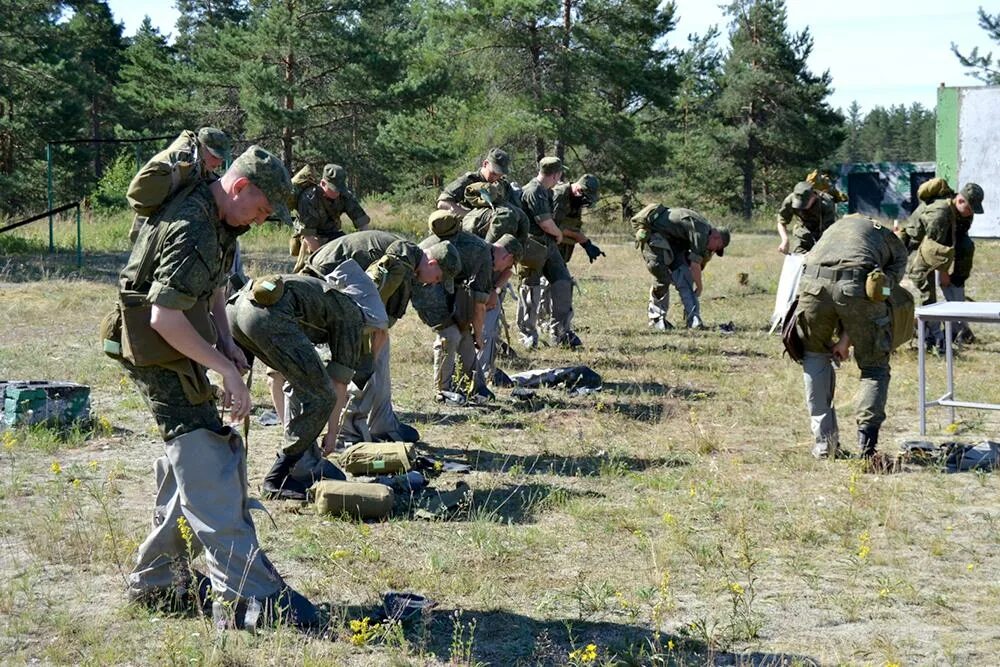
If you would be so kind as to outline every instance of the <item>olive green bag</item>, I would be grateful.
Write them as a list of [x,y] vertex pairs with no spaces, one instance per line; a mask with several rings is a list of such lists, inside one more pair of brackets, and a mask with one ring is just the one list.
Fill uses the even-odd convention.
[[323,480],[316,483],[313,489],[317,513],[337,516],[348,515],[357,519],[380,519],[388,517],[392,510],[394,501],[393,491],[385,484],[328,480]]
[[539,270],[543,268],[548,255],[548,245],[529,236],[524,243],[524,252],[520,264],[524,267],[531,270]]
[[378,443],[368,442],[362,442],[347,448],[339,457],[339,465],[345,471],[353,475],[378,475],[393,474],[409,471],[415,458],[413,446],[409,443],[397,442]]
[[894,350],[910,341],[914,336],[915,303],[912,294],[906,289],[897,283],[892,288],[887,300],[889,306],[892,328],[892,336],[891,349]]

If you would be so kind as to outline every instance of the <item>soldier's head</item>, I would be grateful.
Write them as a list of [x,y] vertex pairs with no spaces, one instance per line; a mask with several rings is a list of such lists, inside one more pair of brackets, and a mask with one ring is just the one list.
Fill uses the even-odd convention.
[[341,193],[347,190],[346,175],[346,171],[342,166],[330,163],[324,166],[322,177],[319,184],[325,198],[333,200],[337,199]]
[[423,284],[430,285],[441,283],[448,293],[454,293],[454,280],[456,275],[461,269],[461,259],[457,248],[448,241],[443,241],[425,249],[416,270],[417,280]]
[[480,169],[480,175],[488,182],[493,183],[499,181],[508,173],[510,164],[510,157],[506,152],[498,148],[491,148],[482,162]]
[[808,209],[814,204],[817,198],[812,184],[807,181],[801,181],[795,185],[792,194],[792,200],[791,205],[794,210],[800,211]]
[[975,183],[969,182],[954,197],[953,202],[958,213],[963,217],[970,217],[974,214],[982,214],[984,211],[982,205],[984,194],[982,187]]
[[514,236],[510,234],[505,234],[493,243],[492,247],[494,272],[501,273],[512,268],[515,262],[519,262],[523,254],[523,246],[519,240]]
[[724,250],[730,244],[731,238],[730,231],[723,226],[718,228],[712,228],[709,237],[707,246],[708,250],[721,257],[724,255]]
[[276,156],[257,145],[253,145],[236,159],[222,177],[211,186],[222,219],[230,226],[243,227],[263,223],[269,216],[274,215],[287,224],[291,224],[291,218],[286,203],[292,191],[291,180],[283,164]]
[[561,160],[556,157],[549,156],[541,159],[538,164],[538,174],[537,178],[544,188],[550,189],[556,185],[561,180],[563,172],[563,166]]
[[206,170],[210,172],[214,171],[230,158],[231,144],[230,138],[221,129],[210,127],[201,127],[198,132],[197,136],[199,144],[199,154]]
[[584,199],[587,206],[592,207],[599,201],[599,181],[596,176],[589,174],[585,174],[570,186],[574,196]]

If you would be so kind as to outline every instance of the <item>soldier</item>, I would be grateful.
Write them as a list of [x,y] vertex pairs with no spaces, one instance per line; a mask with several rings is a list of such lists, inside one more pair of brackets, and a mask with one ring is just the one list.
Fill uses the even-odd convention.
[[[222,375],[224,404],[233,420],[242,420],[251,410],[250,394],[240,375],[247,361],[233,341],[225,315],[224,287],[237,236],[273,213],[284,220],[290,219],[285,203],[291,187],[289,176],[279,158],[253,145],[216,182],[195,182],[154,215],[156,224],[143,224],[120,280],[120,304],[105,331],[105,350],[120,355],[120,361],[154,415],[165,444],[165,455],[156,461],[158,487],[152,531],[139,548],[138,563],[128,580],[130,598],[145,605],[183,606],[188,596],[190,550],[205,551],[212,591],[220,614],[224,603],[236,612],[232,624],[240,626],[249,599],[260,601],[267,619],[274,619],[283,608],[292,624],[304,627],[319,623],[314,605],[287,586],[261,549],[249,511],[245,450],[238,433],[222,423],[206,367]],[[185,524],[194,536],[185,541],[180,531]],[[115,319],[121,322],[120,337],[116,333]]]
[[576,349],[583,344],[571,327],[573,315],[572,300],[572,279],[558,247],[564,236],[554,220],[552,189],[561,179],[563,170],[562,162],[556,157],[545,157],[539,163],[538,174],[524,186],[522,194],[522,205],[529,218],[529,243],[545,248],[545,258],[541,269],[530,269],[522,264],[519,273],[521,279],[517,318],[522,344],[529,349],[536,347],[538,342],[537,318],[541,292],[540,283],[543,276],[549,282],[552,303],[553,335],[556,344]]
[[884,286],[889,292],[902,278],[906,262],[906,248],[889,228],[868,217],[852,213],[828,229],[808,254],[798,290],[799,300],[796,316],[804,345],[803,369],[806,401],[815,442],[812,452],[816,458],[836,457],[840,443],[834,404],[835,371],[831,362],[848,359],[850,345],[861,374],[857,413],[858,440],[861,456],[867,459],[875,458],[880,426],[884,420],[890,373],[889,357],[892,343],[892,322],[884,291],[873,291],[867,287],[870,275],[876,283],[877,270],[884,274]]
[[681,208],[669,209],[661,205],[653,210],[647,234],[638,233],[637,237],[648,271],[657,279],[650,291],[648,310],[649,325],[660,330],[672,329],[673,325],[666,319],[669,306],[669,289],[672,283],[677,290],[683,304],[686,326],[695,329],[704,329],[698,298],[703,290],[702,269],[714,254],[722,257],[731,240],[730,232],[725,227],[715,228],[700,214],[690,209]]
[[505,177],[510,167],[510,156],[500,148],[491,148],[481,163],[477,171],[467,172],[448,184],[439,195],[437,202],[437,209],[448,211],[459,217],[465,216],[474,206],[466,201],[466,191],[468,186],[477,183],[485,183],[496,184],[502,191],[494,204],[502,204],[516,210],[521,208],[515,191]]
[[[456,276],[457,287],[454,295],[450,296],[439,286],[415,286],[412,299],[421,320],[435,331],[434,356],[434,377],[439,402],[463,404],[469,399],[478,404],[494,398],[477,369],[476,351],[484,348],[484,328],[487,305],[495,295],[493,280],[494,274],[503,275],[513,266],[512,244],[505,237],[492,244],[460,228],[463,220],[449,211],[437,210],[428,219],[433,234],[419,244],[426,249],[446,239],[456,248],[461,258],[461,270]],[[459,360],[461,374],[469,388],[468,397],[463,387],[456,391],[453,382],[456,354]]]
[[[584,207],[591,208],[599,201],[599,180],[593,174],[585,174],[574,183],[561,182],[553,188],[553,219],[563,234],[562,240],[558,245],[559,252],[568,266],[577,243],[583,248],[592,264],[599,256],[606,256],[582,231],[582,212]],[[551,330],[551,295],[547,281],[543,281],[539,304],[539,318],[542,328]]]
[[393,409],[391,397],[389,329],[405,313],[415,284],[440,285],[448,295],[454,293],[454,278],[461,268],[461,260],[457,249],[446,241],[422,249],[413,243],[386,231],[370,230],[350,234],[325,244],[309,258],[302,272],[319,277],[328,276],[349,259],[355,261],[374,283],[387,313],[387,328],[373,331],[371,344],[364,347],[358,373],[354,377],[351,395],[340,431],[340,439],[345,442],[388,440],[417,442],[420,434],[411,426],[400,422]]
[[[793,192],[784,199],[778,214],[777,228],[781,241],[778,247],[779,252],[785,254],[803,254],[808,252],[836,220],[836,204],[831,196],[826,192],[816,191],[809,181],[801,181],[794,187]],[[786,228],[793,218],[797,218],[793,230],[794,242],[789,239]]]
[[323,169],[321,181],[314,185],[307,185],[298,196],[296,207],[297,216],[294,224],[295,236],[301,243],[296,264],[293,272],[300,271],[309,255],[317,250],[325,243],[344,235],[341,225],[341,216],[346,213],[358,231],[366,230],[370,222],[370,218],[348,187],[346,171],[342,166],[334,164],[326,164]]
[[[942,289],[951,287],[951,275],[947,268],[956,258],[956,268],[963,287],[967,273],[971,268],[971,254],[969,246],[968,230],[972,223],[974,214],[982,212],[983,190],[977,183],[967,183],[959,193],[928,202],[922,202],[908,219],[900,235],[911,254],[906,268],[907,274],[919,294],[919,306],[926,306],[936,302],[936,282],[940,282]],[[939,352],[944,352],[945,343],[939,322],[929,322],[928,327],[928,344],[936,346]],[[966,229],[962,245],[961,264],[956,257],[956,242],[959,228]]]
[[201,127],[197,133],[186,129],[164,150],[152,157],[136,174],[130,182],[126,197],[135,214],[129,238],[133,244],[138,235],[139,227],[171,196],[196,179],[215,180],[215,171],[230,158],[231,140],[222,130],[210,127]]
[[[354,302],[333,285],[319,278],[301,275],[281,275],[254,279],[230,300],[226,310],[234,338],[239,345],[283,376],[287,401],[284,423],[285,446],[263,481],[263,491],[269,497],[277,499],[305,500],[309,484],[292,475],[292,470],[316,442],[325,425],[331,425],[323,441],[322,456],[332,453],[336,446],[340,417],[347,400],[347,386],[359,365],[363,322],[362,312]],[[314,347],[319,344],[329,345],[331,360],[324,364]]]

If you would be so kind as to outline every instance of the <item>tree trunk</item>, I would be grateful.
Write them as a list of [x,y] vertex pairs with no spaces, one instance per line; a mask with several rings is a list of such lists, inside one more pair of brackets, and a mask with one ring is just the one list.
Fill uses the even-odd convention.
[[752,217],[753,201],[753,159],[749,152],[741,166],[743,178],[743,211],[742,211],[744,219],[748,220]]
[[[528,31],[530,35],[529,47],[529,51],[531,59],[531,74],[532,94],[537,110],[541,111],[542,107],[541,82],[541,47],[539,42],[537,25],[533,23],[529,26]],[[536,158],[536,162],[541,160],[545,155],[545,148],[546,144],[545,137],[536,134],[535,140]]]
[[[287,111],[293,110],[295,106],[294,97],[292,93],[292,88],[295,78],[295,57],[294,50],[290,49],[284,62],[285,66],[284,79],[286,86],[286,91],[283,101],[283,108]],[[293,157],[293,147],[294,143],[293,128],[286,124],[282,130],[282,159],[287,169],[292,173]]]
[[565,160],[565,139],[566,125],[568,121],[568,102],[571,85],[571,80],[569,62],[569,56],[571,40],[572,22],[572,0],[563,0],[563,36],[562,43],[564,60],[561,67],[560,96],[557,111],[559,118],[555,143],[555,155],[561,160]]
[[96,95],[91,99],[91,122],[94,153],[94,169],[95,177],[99,180],[102,176],[103,169],[102,166],[100,144],[100,125],[98,101]]

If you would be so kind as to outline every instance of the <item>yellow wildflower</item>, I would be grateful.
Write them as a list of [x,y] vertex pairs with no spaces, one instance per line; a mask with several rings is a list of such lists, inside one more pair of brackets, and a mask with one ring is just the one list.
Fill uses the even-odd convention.
[[736,595],[743,595],[745,589],[737,582],[730,582],[729,587],[730,591]]
[[588,644],[586,647],[572,651],[569,655],[570,660],[582,664],[591,663],[595,661],[597,657],[597,646],[594,644]]
[[869,533],[866,531],[859,536],[859,543],[857,555],[860,560],[866,560],[870,554],[871,550]]
[[53,474],[58,475],[62,473],[62,468],[58,461],[55,461],[51,464],[50,469]]

